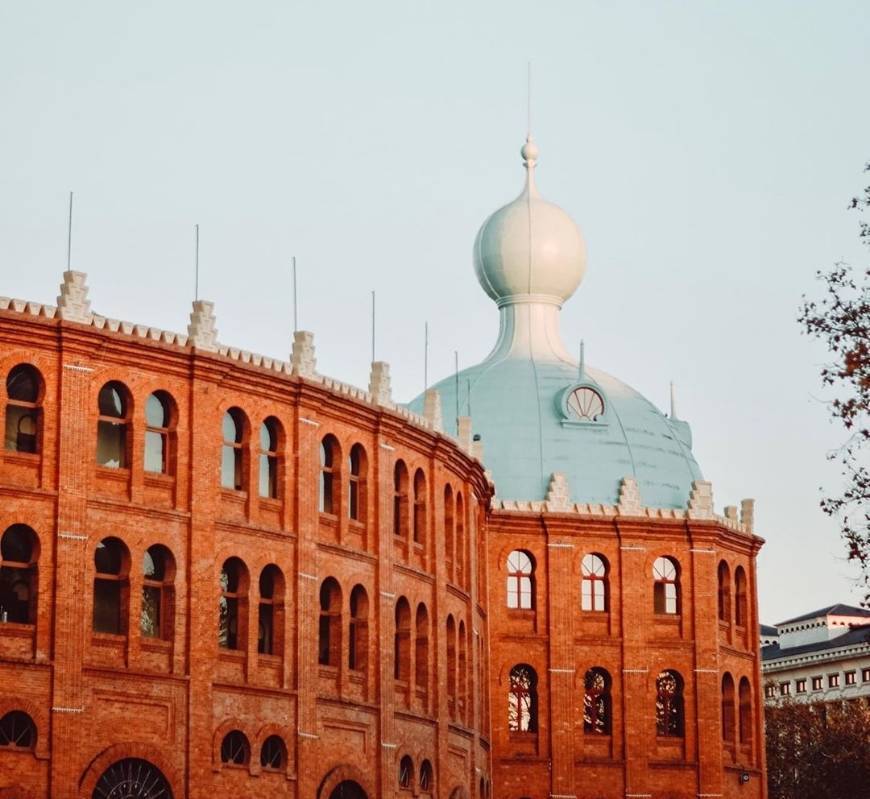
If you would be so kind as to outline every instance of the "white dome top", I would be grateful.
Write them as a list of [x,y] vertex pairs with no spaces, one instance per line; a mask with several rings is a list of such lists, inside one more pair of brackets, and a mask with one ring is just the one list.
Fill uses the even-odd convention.
[[500,306],[518,302],[548,302],[559,306],[572,295],[581,282],[586,270],[586,245],[579,228],[565,211],[541,197],[535,185],[534,172],[539,150],[530,135],[521,151],[527,171],[527,179],[523,192],[513,201],[493,213],[480,228],[474,244],[474,265],[478,279],[486,293]]

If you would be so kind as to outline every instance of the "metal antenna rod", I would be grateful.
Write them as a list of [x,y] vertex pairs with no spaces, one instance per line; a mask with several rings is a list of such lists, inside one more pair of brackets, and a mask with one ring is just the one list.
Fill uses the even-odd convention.
[[71,267],[71,237],[72,225],[73,203],[73,192],[70,190],[69,197],[69,206],[68,229],[68,239],[67,262],[67,271],[70,271]]
[[373,364],[376,359],[376,350],[375,346],[376,342],[376,294],[373,289],[371,292],[371,351],[372,356],[371,358]]
[[424,391],[428,389],[428,367],[429,345],[429,331],[428,320],[424,324]]
[[198,222],[195,226],[195,301],[198,301],[199,277],[199,226]]
[[532,66],[530,60],[527,65],[527,135],[531,137],[532,125],[531,97],[532,95]]
[[456,414],[457,436],[459,432],[460,400],[459,395],[459,360],[458,351],[454,351],[455,369],[455,396]]
[[293,305],[293,316],[294,334],[298,329],[298,315],[297,292],[297,271],[296,258],[294,254],[292,258],[292,283]]

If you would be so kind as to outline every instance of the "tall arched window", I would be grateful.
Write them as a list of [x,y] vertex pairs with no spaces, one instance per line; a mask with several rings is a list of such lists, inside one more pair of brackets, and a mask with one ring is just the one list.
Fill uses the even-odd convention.
[[422,469],[417,469],[415,473],[413,486],[414,492],[413,525],[413,541],[416,543],[425,544],[426,537],[427,515],[426,482],[425,476]]
[[466,551],[465,524],[465,508],[463,496],[461,492],[457,491],[455,509],[456,513],[455,518],[455,581],[458,586],[465,587],[466,583]]
[[219,618],[218,641],[220,647],[232,650],[246,650],[248,573],[244,564],[239,558],[231,557],[225,561],[220,572],[219,583],[221,594],[219,602]]
[[531,556],[523,550],[514,550],[509,555],[507,561],[507,607],[517,609],[532,609],[534,605],[534,594],[533,577],[534,565]]
[[414,770],[412,758],[408,755],[404,755],[400,760],[398,772],[398,784],[400,789],[409,790],[413,789],[414,774]]
[[161,545],[153,545],[146,550],[143,557],[143,570],[142,601],[140,619],[140,631],[142,636],[166,640],[170,640],[172,636],[174,597],[173,585],[175,570],[174,560],[169,550]]
[[426,709],[428,704],[429,684],[429,621],[428,612],[425,604],[421,603],[417,607],[415,623],[415,685],[418,698]]
[[279,446],[280,424],[275,417],[269,417],[260,425],[259,444],[259,497],[276,499],[279,495],[279,486],[278,482],[279,470]]
[[36,746],[36,727],[31,717],[25,712],[18,710],[14,710],[5,714],[0,721],[0,747],[6,747],[14,749],[31,750]]
[[40,449],[41,408],[43,396],[43,383],[41,375],[32,365],[20,364],[12,369],[7,376],[6,385],[7,396],[5,430],[5,449],[25,453],[38,453]]
[[445,566],[448,580],[453,582],[454,578],[454,559],[455,539],[454,534],[455,514],[453,490],[450,484],[446,484],[444,488],[444,528],[445,550]]
[[338,441],[334,436],[328,435],[323,438],[320,447],[320,477],[319,500],[319,511],[324,514],[334,515],[338,514],[339,502],[338,494],[340,451]]
[[279,771],[283,770],[287,762],[287,753],[285,744],[281,737],[277,735],[271,735],[262,743],[260,758],[261,765],[264,770],[273,771]]
[[607,571],[607,561],[600,555],[591,553],[584,555],[581,564],[581,607],[582,611],[604,612],[608,610]]
[[258,652],[266,655],[280,654],[283,648],[282,636],[284,623],[283,616],[284,579],[281,571],[275,564],[269,564],[261,571],[259,582],[258,637]]
[[36,615],[38,546],[35,533],[27,525],[15,524],[6,529],[0,541],[0,623],[35,624]]
[[97,546],[94,557],[95,567],[93,606],[93,628],[94,632],[126,635],[127,631],[129,599],[129,553],[123,542],[116,537],[109,537],[102,540]]
[[244,733],[238,730],[233,730],[226,735],[223,739],[221,747],[221,760],[223,764],[234,766],[247,766],[250,761],[250,745],[247,738]]
[[366,477],[367,461],[364,448],[359,444],[355,444],[351,449],[348,461],[348,518],[353,521],[364,522],[366,514]]
[[666,614],[675,615],[680,613],[679,573],[676,561],[669,557],[658,557],[655,561],[653,567],[654,589],[654,610],[656,614]]
[[742,566],[738,566],[735,572],[735,593],[736,597],[735,610],[735,622],[737,627],[746,627],[748,624],[748,609],[747,586],[747,581],[745,572]]
[[467,629],[464,621],[460,619],[458,627],[458,662],[459,682],[457,699],[458,703],[457,716],[464,723],[468,723],[470,709],[468,684],[468,652]]
[[753,739],[752,704],[752,695],[750,682],[747,677],[741,677],[739,685],[739,740],[742,745],[751,744]]
[[318,662],[322,665],[336,667],[340,666],[341,647],[341,615],[342,603],[341,590],[337,581],[330,577],[322,582],[320,592],[320,605]]
[[368,657],[368,619],[369,605],[366,589],[361,585],[356,585],[351,592],[350,601],[349,658],[348,666],[352,670],[362,672],[367,671]]
[[718,617],[721,622],[730,622],[731,614],[731,594],[730,573],[728,565],[723,559],[718,566]]
[[410,649],[411,621],[410,606],[406,597],[400,597],[396,603],[395,612],[394,651],[394,677],[397,681],[408,683],[410,679]]
[[130,408],[129,393],[126,387],[120,382],[112,381],[103,386],[98,395],[98,404],[99,414],[97,436],[97,465],[109,468],[127,468],[129,463],[128,450],[129,437],[128,432]]
[[537,676],[535,670],[527,664],[518,664],[511,669],[508,699],[508,727],[510,732],[537,732],[538,715],[537,706]]
[[721,703],[722,735],[723,741],[727,743],[734,743],[735,739],[735,688],[733,679],[730,673],[727,672],[723,675],[721,689]]
[[609,673],[602,668],[596,667],[585,672],[584,689],[584,732],[588,734],[609,735],[611,731],[612,720],[611,681]]
[[153,393],[147,398],[145,406],[145,420],[146,424],[144,448],[144,468],[145,472],[168,474],[173,474],[174,445],[172,428],[174,424],[174,404],[170,396],[165,391],[158,391]]
[[247,420],[243,412],[238,408],[233,407],[226,411],[222,420],[222,434],[223,438],[221,468],[221,488],[239,491],[245,490],[245,446],[247,439]]
[[409,477],[407,469],[403,461],[399,460],[395,463],[394,474],[393,517],[393,527],[394,535],[407,540],[408,534],[408,505]]
[[456,681],[457,677],[456,670],[456,654],[457,650],[456,633],[456,626],[453,614],[447,616],[446,627],[447,669],[447,694],[449,715],[452,720],[456,719],[457,702],[456,693]]
[[664,670],[658,676],[656,682],[656,721],[657,735],[664,737],[682,737],[684,733],[684,716],[683,683],[681,676],[674,670]]
[[429,794],[433,793],[433,787],[434,783],[433,770],[431,763],[428,759],[423,759],[420,769],[419,784],[420,791],[425,794]]

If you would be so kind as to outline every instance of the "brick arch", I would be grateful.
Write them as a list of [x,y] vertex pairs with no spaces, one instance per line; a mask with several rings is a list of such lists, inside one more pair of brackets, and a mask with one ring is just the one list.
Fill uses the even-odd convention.
[[[290,771],[291,759],[293,751],[288,740],[293,731],[284,726],[272,723],[268,723],[259,728],[255,738],[249,740],[251,748],[251,763],[253,768],[255,761],[257,771],[261,770],[260,761],[260,755],[262,746],[267,738],[274,735],[280,737],[284,744],[286,755],[285,771]],[[219,748],[218,750],[218,760],[219,758]]]
[[147,761],[160,770],[172,788],[173,796],[180,799],[184,796],[183,789],[184,783],[178,771],[168,758],[157,748],[149,744],[138,742],[131,742],[120,744],[115,744],[105,749],[94,758],[83,773],[79,783],[78,794],[81,799],[91,799],[95,787],[99,779],[105,770],[115,762],[128,758],[135,758]]
[[224,720],[215,730],[212,741],[212,771],[219,772],[223,766],[221,759],[221,747],[224,737],[233,730],[237,730],[243,733],[247,739],[250,749],[250,758],[248,766],[249,771],[253,767],[254,759],[254,740],[245,727],[242,721],[234,717]]
[[[0,698],[0,720],[9,712],[22,711],[28,714],[36,727],[36,744],[33,750],[33,755],[39,759],[47,759],[49,755],[48,747],[49,737],[49,721],[47,709],[24,697],[4,696]],[[0,792],[0,797],[4,796]]]
[[332,792],[339,784],[345,781],[352,781],[358,783],[370,799],[375,799],[376,793],[369,777],[356,767],[344,763],[333,768],[325,775],[318,788],[317,799],[329,799]]

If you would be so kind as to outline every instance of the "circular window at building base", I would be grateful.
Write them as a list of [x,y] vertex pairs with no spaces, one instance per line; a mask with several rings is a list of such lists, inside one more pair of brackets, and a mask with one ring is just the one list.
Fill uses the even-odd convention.
[[102,774],[92,794],[92,799],[174,799],[169,783],[159,769],[145,760],[129,758],[114,763]]

